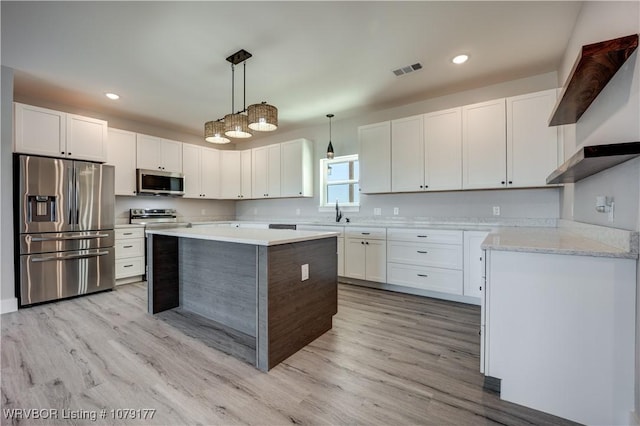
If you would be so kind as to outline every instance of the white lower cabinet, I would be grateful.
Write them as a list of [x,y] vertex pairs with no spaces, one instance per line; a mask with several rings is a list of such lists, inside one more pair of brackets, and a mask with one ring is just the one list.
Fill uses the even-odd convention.
[[489,233],[485,231],[464,231],[464,284],[463,295],[480,298],[482,294],[482,287],[484,283],[484,253],[480,246]]
[[116,263],[115,267],[116,283],[118,285],[136,281],[140,277],[145,274],[145,248],[144,227],[127,226],[122,228],[116,228],[115,233],[115,255]]
[[392,284],[457,295],[463,295],[463,256],[462,231],[449,231],[422,229],[390,229],[388,233],[387,250],[387,259],[388,283]]
[[346,229],[345,236],[345,267],[344,276],[358,279],[385,283],[387,281],[386,260],[386,228],[354,228]]
[[337,275],[340,276],[344,276],[344,226],[339,226],[307,225],[303,224],[301,225],[297,225],[296,229],[306,231],[338,232],[337,243],[338,268]]

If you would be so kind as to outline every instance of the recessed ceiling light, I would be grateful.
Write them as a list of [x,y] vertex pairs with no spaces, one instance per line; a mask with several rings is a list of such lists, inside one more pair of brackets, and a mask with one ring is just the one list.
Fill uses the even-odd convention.
[[455,64],[461,64],[465,63],[468,59],[469,58],[468,55],[461,54],[463,55],[459,55],[453,58],[452,61]]
[[116,100],[120,98],[120,96],[114,93],[105,93],[105,96],[112,100]]

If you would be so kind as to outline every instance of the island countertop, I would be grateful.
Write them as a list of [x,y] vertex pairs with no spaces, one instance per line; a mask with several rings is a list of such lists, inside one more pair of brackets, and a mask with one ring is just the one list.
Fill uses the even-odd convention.
[[242,228],[232,228],[213,226],[200,226],[192,228],[177,228],[150,230],[145,231],[148,234],[161,235],[177,237],[226,242],[255,245],[260,246],[271,246],[313,240],[338,236],[337,232],[300,231],[296,230],[264,229]]

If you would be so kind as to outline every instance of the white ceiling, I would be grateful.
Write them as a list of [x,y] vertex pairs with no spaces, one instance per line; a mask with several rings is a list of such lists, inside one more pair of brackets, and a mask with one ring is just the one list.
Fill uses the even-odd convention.
[[[1,2],[1,64],[15,69],[15,92],[25,97],[43,99],[200,135],[204,122],[231,113],[231,66],[224,58],[243,47],[254,55],[247,62],[246,105],[264,100],[278,107],[281,131],[326,122],[325,114],[334,112],[337,120],[363,113],[480,86],[550,71],[558,68],[582,2],[242,2]],[[391,70],[420,61],[424,69],[398,78]],[[236,111],[242,107],[242,67],[236,70]],[[461,52],[470,55],[470,60],[460,67],[449,60]],[[119,101],[110,101],[102,94],[112,91],[122,95]]]

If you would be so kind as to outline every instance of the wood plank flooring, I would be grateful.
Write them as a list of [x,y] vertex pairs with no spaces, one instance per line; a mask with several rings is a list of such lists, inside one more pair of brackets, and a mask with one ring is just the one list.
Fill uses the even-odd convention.
[[[482,389],[483,376],[478,372],[479,354],[479,307],[347,285],[339,285],[339,305],[332,329],[266,374],[242,361],[211,348],[201,341],[184,333],[184,322],[178,328],[168,320],[146,314],[146,285],[141,283],[119,287],[114,291],[25,309],[1,316],[1,424],[123,424],[148,425],[208,424],[215,425],[242,424],[276,425],[291,424],[435,425],[522,424],[571,424],[565,420],[500,400],[497,396]],[[13,420],[6,417],[4,409],[52,408],[71,410],[107,410],[105,419],[89,420]],[[113,419],[110,409],[156,409],[152,419]]]

